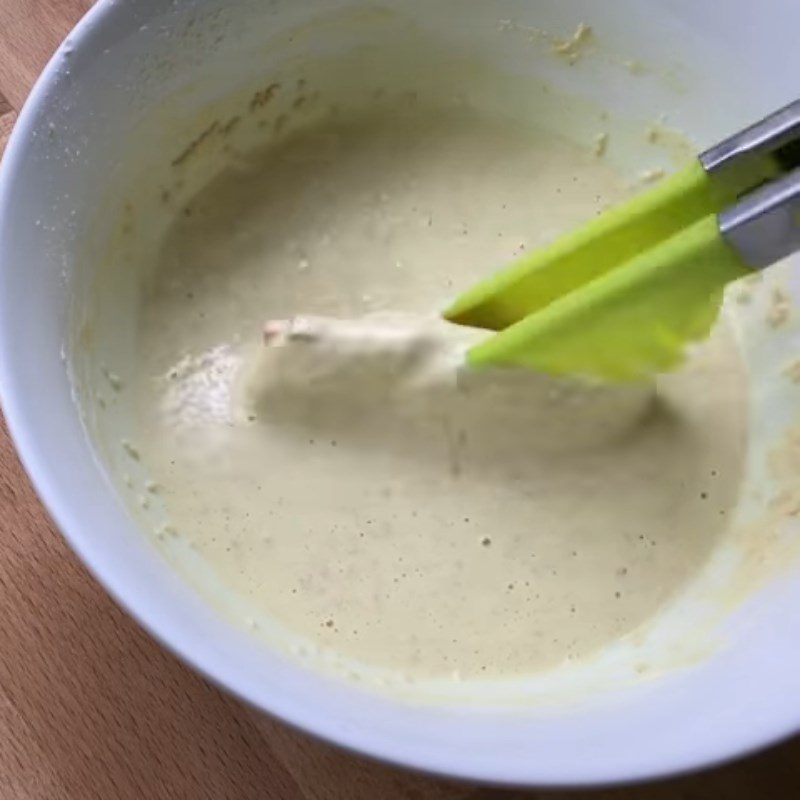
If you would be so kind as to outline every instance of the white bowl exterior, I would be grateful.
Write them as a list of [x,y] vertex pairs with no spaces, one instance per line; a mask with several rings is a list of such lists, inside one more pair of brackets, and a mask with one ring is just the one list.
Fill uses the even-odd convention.
[[[27,469],[50,512],[79,555],[114,596],[161,641],[202,672],[257,707],[339,744],[394,762],[455,776],[508,784],[571,785],[624,781],[677,772],[725,759],[789,734],[800,726],[800,584],[783,581],[768,587],[731,621],[732,645],[707,661],[654,682],[607,693],[572,706],[517,710],[417,706],[383,697],[302,668],[230,627],[179,580],[134,524],[93,451],[76,408],[64,359],[70,293],[78,281],[76,262],[106,182],[123,157],[118,142],[156,99],[189,84],[200,63],[216,65],[217,82],[210,80],[196,103],[204,102],[247,76],[254,64],[237,55],[236,37],[267,35],[271,27],[344,2],[241,2],[145,0],[132,4],[101,0],[73,33],[43,75],[18,122],[0,174],[0,387],[7,420]],[[606,40],[646,62],[668,64],[681,55],[690,87],[671,118],[706,142],[794,97],[800,57],[792,33],[800,29],[800,6],[790,2],[727,2],[724,15],[714,0],[665,0],[647,5],[621,0],[604,6],[601,20],[591,0],[481,3],[461,2],[449,34],[467,43],[482,27],[504,17],[555,30],[572,30],[584,17],[593,22]],[[617,93],[599,72],[583,88],[610,106],[656,115],[661,98]],[[422,20],[440,23],[450,4],[385,1]],[[193,16],[201,18],[199,39],[173,36]],[[553,67],[552,81],[563,81],[564,71]]]

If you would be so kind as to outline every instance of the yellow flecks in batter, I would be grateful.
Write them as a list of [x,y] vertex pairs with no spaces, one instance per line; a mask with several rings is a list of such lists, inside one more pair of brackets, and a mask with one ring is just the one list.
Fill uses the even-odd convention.
[[609,132],[601,132],[595,137],[593,145],[593,152],[596,157],[601,158],[607,153],[610,137]]
[[640,172],[638,178],[641,183],[646,184],[653,184],[663,179],[667,172],[662,168],[650,168],[652,169],[647,169]]
[[790,317],[791,311],[791,301],[789,296],[782,288],[775,288],[772,293],[766,319],[768,325],[773,328],[777,328],[781,327],[787,323]]
[[583,53],[586,47],[593,39],[593,32],[591,27],[582,21],[569,39],[555,39],[553,46],[553,52],[566,58],[570,64],[576,63]]
[[789,364],[784,370],[783,373],[791,382],[800,385],[800,359],[797,359]]

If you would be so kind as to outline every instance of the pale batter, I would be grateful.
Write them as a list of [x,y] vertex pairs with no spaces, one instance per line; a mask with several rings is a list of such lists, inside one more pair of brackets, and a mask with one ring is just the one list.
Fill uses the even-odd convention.
[[504,121],[490,121],[471,111],[436,112],[422,109],[322,125],[242,162],[203,191],[180,215],[165,242],[141,311],[142,358],[135,384],[138,412],[137,450],[167,507],[170,534],[185,537],[227,585],[246,600],[251,619],[269,618],[342,655],[417,677],[523,674],[585,657],[644,623],[698,572],[723,531],[738,492],[744,448],[744,381],[737,351],[722,329],[684,370],[649,389],[583,387],[524,372],[469,374],[459,358],[475,334],[436,321],[436,313],[459,291],[524,250],[536,247],[624,195],[625,184],[603,160],[562,140]]

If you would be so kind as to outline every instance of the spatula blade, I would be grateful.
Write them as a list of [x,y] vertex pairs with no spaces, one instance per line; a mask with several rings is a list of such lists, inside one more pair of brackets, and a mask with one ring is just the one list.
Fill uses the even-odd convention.
[[474,347],[468,354],[468,363],[474,367],[505,365],[526,367],[553,374],[567,374],[612,381],[634,381],[644,379],[656,372],[672,369],[682,362],[687,344],[707,336],[717,317],[725,285],[751,271],[720,235],[715,214],[711,214],[613,269],[564,295]]

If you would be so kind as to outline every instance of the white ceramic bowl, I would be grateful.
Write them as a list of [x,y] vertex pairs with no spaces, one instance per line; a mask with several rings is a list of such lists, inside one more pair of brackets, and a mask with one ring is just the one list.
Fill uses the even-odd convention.
[[[611,109],[647,120],[669,111],[671,121],[705,144],[796,96],[800,57],[795,38],[800,26],[800,4],[786,1],[618,0],[600,5],[590,1],[373,0],[370,12],[342,0],[140,0],[126,3],[101,0],[68,38],[44,73],[22,113],[6,153],[0,183],[0,379],[4,412],[24,463],[44,502],[75,550],[107,588],[154,636],[200,671],[256,707],[336,743],[396,763],[461,777],[506,784],[571,785],[627,781],[684,771],[730,758],[784,737],[800,728],[800,582],[777,578],[728,615],[714,633],[724,632],[724,645],[694,663],[639,682],[613,681],[570,702],[532,703],[506,709],[494,704],[414,703],[381,696],[301,667],[228,625],[186,586],[142,535],[118,495],[84,430],[68,375],[68,318],[80,315],[93,267],[109,234],[108,217],[142,151],[157,159],[159,148],[186,142],[205,106],[269,76],[279,62],[377,41],[402,20],[516,73],[539,71],[557,88],[589,95]],[[623,81],[612,56],[594,66],[565,67],[532,47],[524,25],[567,33],[584,19],[593,24],[606,52],[654,66],[650,79]],[[122,329],[131,328],[134,311],[97,323],[104,347],[124,356]],[[791,399],[783,395],[770,419],[791,422]],[[766,349],[760,360],[776,362]]]

